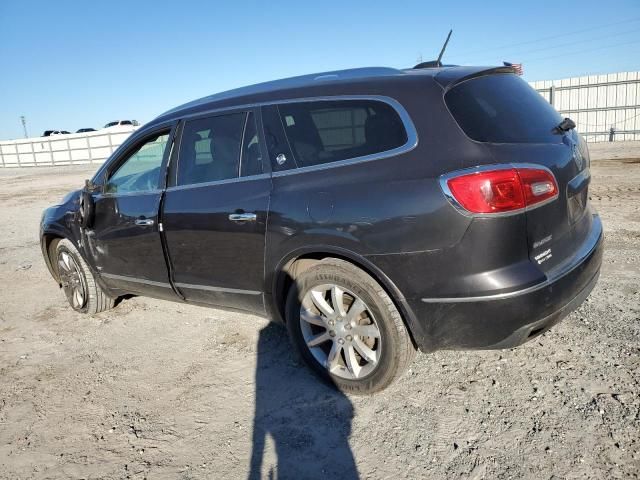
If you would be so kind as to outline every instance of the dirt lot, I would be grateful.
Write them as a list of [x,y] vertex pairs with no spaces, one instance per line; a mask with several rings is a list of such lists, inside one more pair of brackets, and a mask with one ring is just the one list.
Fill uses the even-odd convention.
[[40,212],[88,176],[88,169],[0,170],[0,349],[0,478],[9,478],[409,478],[598,478],[638,478],[640,467],[640,142],[594,146],[592,201],[603,217],[607,239],[601,282],[583,306],[550,332],[515,350],[477,352],[443,352],[418,356],[410,372],[391,388],[371,398],[348,398],[319,383],[290,353],[284,330],[256,317],[140,298],[124,301],[114,310],[90,318],[73,312],[45,269],[37,242]]

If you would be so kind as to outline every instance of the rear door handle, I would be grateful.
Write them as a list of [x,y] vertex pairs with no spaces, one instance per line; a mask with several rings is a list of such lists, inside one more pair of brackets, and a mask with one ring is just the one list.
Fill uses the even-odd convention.
[[150,219],[140,218],[135,220],[135,225],[142,226],[151,226],[155,223],[153,219]]
[[229,220],[236,222],[252,222],[257,220],[257,215],[254,213],[235,213],[228,216]]

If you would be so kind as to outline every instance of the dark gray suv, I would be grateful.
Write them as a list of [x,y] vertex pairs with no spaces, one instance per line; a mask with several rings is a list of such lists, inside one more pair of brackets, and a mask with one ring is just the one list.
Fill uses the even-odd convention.
[[253,312],[286,324],[295,348],[315,371],[345,391],[368,394],[388,386],[410,363],[417,347],[426,353],[439,349],[511,348],[541,334],[577,307],[593,289],[600,271],[603,237],[601,222],[588,203],[589,152],[570,119],[562,119],[548,103],[508,68],[442,67],[408,69],[370,68],[331,72],[276,81],[213,95],[171,110],[136,131],[104,164],[86,185],[43,213],[41,229],[42,250],[49,269],[76,311],[94,313],[113,307],[115,298],[130,294]]

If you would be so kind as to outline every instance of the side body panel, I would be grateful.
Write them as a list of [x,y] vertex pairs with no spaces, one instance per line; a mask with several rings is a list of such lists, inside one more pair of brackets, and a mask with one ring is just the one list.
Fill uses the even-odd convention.
[[[166,192],[162,222],[172,266],[174,283],[187,301],[243,309],[257,313],[263,313],[264,245],[271,181],[267,174],[262,176],[217,183],[171,188]],[[229,215],[254,212],[257,220],[249,222],[233,222]]]
[[[95,222],[91,230],[86,230],[86,246],[93,266],[110,288],[116,288],[135,293],[173,299],[175,295],[170,284],[158,226],[158,212],[162,191],[154,191],[130,195],[109,195],[99,194],[95,196]],[[139,219],[152,222],[149,226],[135,224]]]

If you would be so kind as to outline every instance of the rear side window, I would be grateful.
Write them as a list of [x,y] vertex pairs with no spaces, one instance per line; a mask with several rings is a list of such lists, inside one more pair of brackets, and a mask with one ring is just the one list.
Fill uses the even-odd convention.
[[546,100],[518,76],[510,74],[501,74],[485,76],[466,81],[451,89],[445,96],[446,104],[459,125],[469,138],[480,142],[499,143],[561,143],[561,136],[554,133],[554,128],[561,120],[560,115]]
[[336,100],[280,104],[278,108],[281,121],[298,167],[317,165],[384,152],[403,146],[407,141],[408,137],[402,121],[394,108],[383,102],[372,100]]
[[241,147],[246,115],[245,113],[235,113],[193,120],[186,122],[183,130],[179,155],[177,181],[177,185],[185,185],[224,180],[238,177]]

